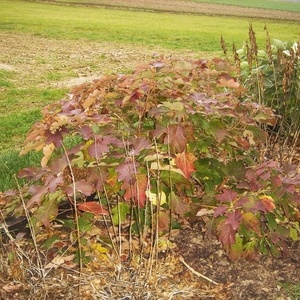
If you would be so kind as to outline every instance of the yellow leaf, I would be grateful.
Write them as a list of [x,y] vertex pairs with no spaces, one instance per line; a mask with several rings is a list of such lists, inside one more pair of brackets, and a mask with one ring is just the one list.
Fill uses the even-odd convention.
[[162,205],[166,203],[166,194],[162,191],[161,191],[158,196],[157,194],[150,192],[152,191],[147,190],[146,192],[146,196],[147,196],[149,200],[152,204],[157,206],[159,202],[160,205]]
[[97,252],[102,254],[104,253],[108,253],[109,251],[108,249],[104,247],[100,244],[98,243],[96,243],[92,245],[92,249]]

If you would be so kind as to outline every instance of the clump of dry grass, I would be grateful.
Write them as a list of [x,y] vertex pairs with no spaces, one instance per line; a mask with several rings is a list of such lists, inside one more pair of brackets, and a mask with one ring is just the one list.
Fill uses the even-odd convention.
[[[173,254],[169,254],[162,258],[157,258],[153,272],[149,273],[149,261],[145,258],[137,256],[131,263],[121,262],[117,257],[113,255],[101,260],[95,259],[80,271],[79,267],[66,258],[56,259],[57,263],[50,264],[42,250],[37,253],[30,240],[22,239],[18,240],[11,238],[5,241],[2,236],[2,241],[0,257],[1,268],[0,299],[48,299],[119,299],[196,299],[210,297],[217,299],[226,299],[226,288],[223,284],[215,285],[203,280],[196,275]],[[43,267],[38,263],[37,256],[42,257]]]

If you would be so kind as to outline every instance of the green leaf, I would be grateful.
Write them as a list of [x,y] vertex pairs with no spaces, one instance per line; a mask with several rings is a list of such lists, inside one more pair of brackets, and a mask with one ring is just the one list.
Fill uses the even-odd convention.
[[130,209],[129,204],[124,202],[121,202],[116,205],[116,206],[112,208],[112,220],[114,225],[118,225],[125,221],[127,216],[128,213],[129,215]]
[[273,39],[272,42],[273,45],[277,47],[278,50],[285,50],[285,44],[281,41],[278,39]]
[[290,237],[294,240],[292,241],[297,241],[299,239],[298,235],[299,233],[295,228],[291,227],[290,228]]
[[81,233],[82,231],[82,233],[90,231],[92,229],[93,219],[93,214],[89,213],[83,213],[78,219],[78,226]]
[[243,239],[237,235],[236,235],[235,239],[235,243],[231,245],[229,255],[232,260],[239,260],[241,258],[243,251]]
[[42,247],[46,249],[47,250],[48,250],[53,247],[53,246],[56,242],[60,240],[60,237],[58,235],[54,235],[52,236],[45,241],[41,246]]
[[275,218],[274,214],[270,213],[268,213],[267,212],[266,217],[268,223],[267,224],[270,230],[275,231],[277,227],[278,226],[276,221]]

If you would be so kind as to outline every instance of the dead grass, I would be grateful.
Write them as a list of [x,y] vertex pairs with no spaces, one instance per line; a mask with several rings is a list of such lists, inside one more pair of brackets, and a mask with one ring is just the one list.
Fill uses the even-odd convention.
[[[1,277],[0,284],[0,299],[32,300],[49,299],[77,299],[86,300],[99,299],[103,300],[126,299],[205,299],[209,298],[218,299],[229,299],[229,286],[222,284],[210,284],[195,274],[174,255],[165,255],[155,262],[153,272],[149,275],[148,263],[146,259],[137,259],[130,264],[120,261],[116,256],[109,256],[100,260],[95,259],[80,271],[77,266],[71,262],[71,258],[60,256],[54,264],[44,256],[42,268],[37,261],[37,256],[28,240],[11,240],[7,243],[1,245],[0,261],[1,265],[0,273]],[[46,255],[42,251],[39,255]]]

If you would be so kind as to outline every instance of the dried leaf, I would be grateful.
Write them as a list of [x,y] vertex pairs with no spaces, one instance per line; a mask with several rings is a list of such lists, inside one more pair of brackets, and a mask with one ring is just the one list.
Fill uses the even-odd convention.
[[97,98],[100,93],[101,92],[97,89],[93,91],[93,93],[89,95],[82,105],[84,109],[86,109],[90,107],[97,99]]
[[7,293],[17,293],[23,290],[24,288],[23,284],[7,284],[3,286],[2,289],[4,291]]
[[52,143],[48,144],[43,147],[43,153],[44,155],[42,159],[41,160],[41,164],[42,168],[45,168],[46,167],[49,160],[55,148],[54,144]]
[[[214,214],[214,210],[212,209],[208,209],[204,208],[200,210],[199,210],[196,215],[197,216],[201,216],[210,215]],[[226,208],[227,210],[227,207]]]

